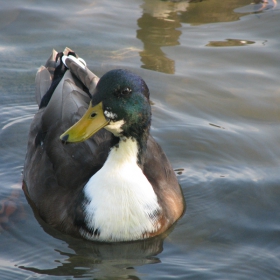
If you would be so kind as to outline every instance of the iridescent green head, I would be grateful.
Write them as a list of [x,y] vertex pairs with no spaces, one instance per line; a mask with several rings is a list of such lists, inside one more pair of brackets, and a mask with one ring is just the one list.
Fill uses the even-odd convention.
[[132,137],[137,139],[148,133],[151,120],[151,109],[149,99],[149,90],[146,84],[141,77],[127,70],[118,69],[107,72],[100,80],[97,85],[90,105],[87,111],[80,121],[64,133],[61,137],[62,140],[69,142],[79,142],[87,139],[103,127],[110,131],[117,136]]

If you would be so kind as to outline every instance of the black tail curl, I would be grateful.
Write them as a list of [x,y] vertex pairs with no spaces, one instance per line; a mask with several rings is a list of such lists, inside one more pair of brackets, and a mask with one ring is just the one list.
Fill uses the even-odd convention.
[[[59,59],[59,65],[55,68],[54,75],[51,86],[50,87],[43,97],[40,104],[39,109],[43,108],[47,106],[57,86],[61,80],[67,70],[67,68],[62,61],[62,57],[64,54],[63,52],[59,52],[56,57],[56,61],[57,63]],[[75,53],[76,52],[69,52],[68,55],[71,55],[77,57]]]

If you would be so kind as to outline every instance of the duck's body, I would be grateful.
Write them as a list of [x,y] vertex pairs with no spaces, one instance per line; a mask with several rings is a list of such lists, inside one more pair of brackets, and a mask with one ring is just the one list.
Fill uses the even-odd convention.
[[[70,59],[65,60],[69,70],[65,71],[61,62],[53,78],[58,80],[55,85],[50,72],[55,63],[55,51],[45,66],[40,68],[36,76],[37,100],[41,107],[35,116],[31,126],[24,170],[24,190],[43,219],[53,227],[65,233],[75,236],[81,236],[90,240],[109,241],[123,241],[143,239],[160,234],[170,227],[182,214],[184,209],[184,199],[173,170],[161,148],[149,134],[150,116],[147,87],[138,76],[123,70],[115,70],[105,75],[95,87],[99,79],[86,68]],[[101,109],[104,123],[93,133],[83,132],[81,137],[78,124],[63,134],[64,131],[76,123],[90,106],[83,119],[96,119]],[[142,111],[148,111],[134,124],[129,126],[130,120],[142,115]],[[107,95],[101,91],[110,92],[115,86],[117,91]],[[74,144],[62,144],[66,142],[85,142]],[[114,107],[116,103],[120,104],[121,109]],[[124,115],[130,110],[130,117]],[[93,94],[92,101],[89,93]],[[107,129],[100,129],[103,125]]]

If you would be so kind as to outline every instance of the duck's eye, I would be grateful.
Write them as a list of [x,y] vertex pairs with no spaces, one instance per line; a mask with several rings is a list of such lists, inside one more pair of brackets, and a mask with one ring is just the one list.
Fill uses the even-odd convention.
[[125,89],[121,91],[122,96],[123,95],[127,95],[131,93],[133,91],[129,88],[125,88]]
[[118,89],[115,91],[115,95],[118,97],[126,97],[130,95],[132,91],[131,89],[127,87],[128,88]]

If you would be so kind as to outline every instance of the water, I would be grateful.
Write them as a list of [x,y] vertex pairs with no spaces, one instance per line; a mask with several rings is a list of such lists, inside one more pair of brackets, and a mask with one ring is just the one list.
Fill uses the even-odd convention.
[[[121,0],[117,1],[68,1],[0,0],[0,172],[1,176],[0,201],[10,205],[9,212],[3,214],[0,208],[0,279],[172,279],[280,279],[280,186],[280,148],[280,90],[279,86],[280,8],[275,0],[266,2],[245,0],[221,1],[216,0],[192,1]],[[34,79],[37,68],[44,63],[53,48],[60,51],[68,45],[87,61],[89,68],[99,76],[111,69],[118,68],[130,69],[143,77],[150,89],[153,103],[152,133],[164,149],[177,173],[187,204],[187,211],[164,240],[158,239],[150,241],[125,244],[97,244],[68,237],[58,233],[36,219],[21,190],[22,171],[30,122],[37,109],[34,96]]]

